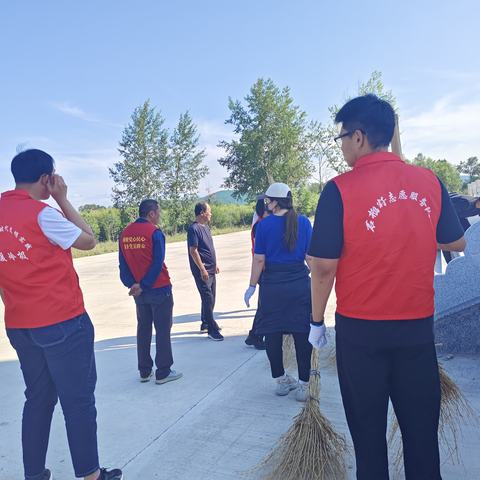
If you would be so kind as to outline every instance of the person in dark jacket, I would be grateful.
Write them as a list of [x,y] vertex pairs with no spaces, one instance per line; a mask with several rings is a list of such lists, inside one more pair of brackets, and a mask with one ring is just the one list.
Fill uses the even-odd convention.
[[[246,345],[251,346],[259,350],[265,350],[265,344],[263,335],[256,334],[256,327],[257,327],[261,317],[261,313],[260,302],[258,302],[257,309],[251,329],[245,341]],[[255,240],[256,231],[259,224],[269,213],[265,206],[264,195],[262,195],[257,200],[255,208],[255,215],[251,231],[252,255],[254,254]]]
[[[312,347],[308,340],[311,311],[311,302],[309,270],[305,262],[312,231],[309,219],[297,214],[294,208],[290,189],[285,183],[273,183],[265,193],[265,204],[271,214],[258,225],[255,240],[255,247],[249,287],[243,296],[247,307],[258,283],[260,287],[261,318],[256,329],[256,334],[265,336],[266,351],[270,362],[272,377],[277,380],[275,394],[283,396],[294,390],[297,401],[305,401],[307,397]],[[282,345],[284,334],[292,334],[294,339],[299,377],[298,381],[284,372]]]
[[[480,215],[480,198],[459,194],[455,192],[450,192],[449,196],[455,210],[459,218],[460,222],[465,232],[471,225],[468,219]],[[455,257],[455,252],[452,256],[452,252],[443,250],[442,252],[447,264]]]

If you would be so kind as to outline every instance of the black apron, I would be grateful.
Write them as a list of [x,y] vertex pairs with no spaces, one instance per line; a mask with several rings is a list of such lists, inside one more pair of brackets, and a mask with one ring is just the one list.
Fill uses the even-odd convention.
[[311,302],[310,280],[309,271],[305,263],[287,263],[281,264],[267,263],[260,281],[259,297],[261,306],[261,318],[255,333],[262,335],[273,333],[308,333],[310,328]]

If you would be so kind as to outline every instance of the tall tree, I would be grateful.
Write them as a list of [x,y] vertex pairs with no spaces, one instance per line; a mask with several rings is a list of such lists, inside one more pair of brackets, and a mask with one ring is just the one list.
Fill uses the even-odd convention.
[[[341,150],[332,139],[338,134],[338,126],[334,123],[334,119],[340,108],[338,105],[332,105],[329,109],[330,122],[327,124],[319,124],[316,126],[317,136],[317,152],[322,152],[318,157],[320,170],[328,166],[332,170],[338,173],[343,173],[349,169],[343,158]],[[374,94],[380,98],[387,101],[396,109],[396,100],[391,90],[386,90],[382,78],[382,73],[378,71],[373,71],[369,79],[365,82],[359,83],[357,91],[358,96],[369,94]],[[345,98],[345,102],[354,97],[350,96]]]
[[466,161],[460,162],[457,168],[459,172],[464,174],[469,175],[469,183],[474,181],[480,178],[480,163],[478,157],[469,157]]
[[160,198],[164,192],[166,168],[168,160],[168,131],[163,127],[165,121],[148,100],[135,109],[132,115],[130,124],[124,130],[118,151],[123,158],[108,170],[114,182],[112,193],[114,205],[121,208],[137,205],[143,198]]
[[230,118],[224,123],[233,125],[235,134],[239,136],[231,141],[222,140],[219,144],[227,154],[219,160],[219,164],[227,168],[228,176],[225,180],[225,187],[234,189],[237,196],[244,195],[252,198],[260,192],[265,191],[269,184],[275,181],[288,183],[291,188],[296,190],[306,183],[313,170],[312,163],[309,156],[309,148],[307,135],[306,114],[294,104],[288,86],[280,90],[271,79],[259,79],[252,87],[249,94],[245,97],[246,105],[229,99]]
[[170,139],[170,149],[166,182],[165,198],[167,199],[169,207],[169,215],[175,234],[179,226],[185,223],[186,219],[191,214],[189,208],[194,198],[198,195],[199,181],[208,174],[208,168],[203,163],[205,156],[205,151],[199,148],[199,137],[197,130],[188,111],[180,116],[179,121]]
[[413,159],[412,163],[415,165],[427,168],[433,171],[438,176],[445,186],[447,190],[451,192],[460,190],[462,186],[462,182],[458,171],[455,166],[450,163],[445,159],[435,160],[420,153]]

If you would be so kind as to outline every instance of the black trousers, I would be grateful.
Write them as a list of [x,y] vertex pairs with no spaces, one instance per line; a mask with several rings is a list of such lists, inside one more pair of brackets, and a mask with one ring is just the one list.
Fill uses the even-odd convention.
[[[272,377],[277,378],[285,374],[283,363],[283,332],[278,332],[274,333],[265,334],[266,353],[270,362]],[[295,346],[295,350],[298,368],[298,375],[300,380],[308,382],[310,375],[311,359],[312,345],[308,342],[308,333],[292,333]]]
[[141,375],[146,375],[153,369],[153,362],[150,353],[150,348],[152,337],[152,323],[155,327],[156,349],[155,361],[156,371],[156,378],[161,379],[168,376],[173,362],[170,333],[171,334],[173,306],[173,297],[171,293],[163,294],[152,291],[147,291],[135,299],[136,303],[137,321],[137,346],[138,368]]
[[194,276],[194,279],[201,298],[201,322],[208,325],[208,329],[209,333],[217,329],[217,325],[214,319],[213,313],[216,299],[216,274],[209,274],[209,277],[207,281],[202,280],[202,278]]
[[256,313],[255,314],[251,330],[249,332],[249,336],[256,336],[260,338],[261,340],[263,337],[263,335],[258,335],[256,334],[256,330],[258,327],[258,325],[261,320],[261,308],[260,297],[258,300]]
[[452,255],[450,251],[443,251],[442,249],[442,253],[445,260],[448,265],[452,259]]
[[339,380],[343,403],[349,428],[354,444],[357,467],[357,480],[389,480],[386,436],[388,404],[391,399],[399,424],[402,435],[404,455],[405,473],[407,480],[441,480],[439,459],[438,436],[438,428],[440,408],[440,387],[438,367],[434,343],[411,346],[383,348],[355,345],[336,335],[336,354]]

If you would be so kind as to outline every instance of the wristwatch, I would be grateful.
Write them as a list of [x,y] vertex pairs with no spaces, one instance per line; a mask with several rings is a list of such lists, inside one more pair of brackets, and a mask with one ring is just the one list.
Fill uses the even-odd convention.
[[319,321],[314,321],[312,315],[310,317],[310,324],[314,326],[320,326],[324,324],[324,317]]

